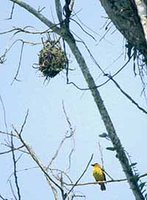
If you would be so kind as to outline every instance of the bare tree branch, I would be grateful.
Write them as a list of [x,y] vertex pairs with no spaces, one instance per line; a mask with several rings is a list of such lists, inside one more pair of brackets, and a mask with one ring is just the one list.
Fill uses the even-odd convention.
[[2,98],[0,94],[0,100],[2,107],[3,110],[4,122],[7,133],[8,132],[7,119],[6,115],[6,111],[4,103]]
[[[53,187],[56,186],[60,191],[62,195],[63,200],[65,200],[64,189],[63,191],[62,187],[53,180],[48,173],[47,169],[42,163],[39,159],[36,154],[30,146],[26,143],[22,137],[22,133],[26,124],[27,119],[28,115],[28,110],[27,113],[25,117],[24,121],[19,132],[16,129],[16,127],[15,129],[13,125],[13,128],[14,130],[21,143],[22,143],[27,150],[32,159],[34,160],[37,165],[43,173],[46,178],[48,182],[48,183],[52,189],[56,200],[57,198],[57,193],[55,187]],[[55,185],[53,186],[52,183],[53,184]]]
[[9,183],[12,194],[15,200],[17,200],[17,198],[14,191],[13,186],[11,182],[11,180],[9,180]]
[[[0,131],[0,134],[11,136],[11,133],[8,132]],[[13,135],[12,133],[13,137],[17,137],[14,133]]]
[[60,25],[61,25],[63,21],[62,14],[63,12],[60,0],[55,0],[56,10],[56,14],[57,12],[58,19],[60,23]]
[[18,181],[17,170],[17,161],[16,161],[14,149],[15,149],[14,146],[13,140],[13,136],[11,136],[11,148],[13,163],[14,171],[14,175],[15,183],[17,191],[18,200],[21,200],[21,196],[20,189]]
[[[112,183],[125,182],[128,180],[125,178],[121,178],[123,179],[113,179],[105,181],[90,182],[84,183],[79,183],[76,185],[77,186],[75,187],[80,186],[95,185],[101,183],[106,183],[107,184]],[[147,173],[141,175],[140,174],[139,179],[147,176]],[[71,184],[67,183],[64,182],[65,185],[69,186],[73,186],[75,184],[69,183]]]
[[37,34],[41,35],[45,33],[48,33],[49,31],[49,29],[43,30],[45,31],[39,31],[35,30],[37,31],[33,30],[35,31],[28,30],[29,28],[32,29],[30,28],[35,29],[34,27],[30,26],[26,26],[22,28],[18,27],[14,27],[14,28],[7,31],[0,32],[0,35],[9,34],[7,33],[15,32],[14,35],[19,34],[17,33],[22,33],[33,34],[33,35]]
[[61,30],[58,26],[57,28],[57,25],[53,23],[45,17],[39,12],[32,7],[28,4],[22,1],[18,0],[9,0],[17,4],[22,7],[28,11],[36,17],[45,24],[51,29],[58,34],[61,34]]
[[4,198],[0,193],[0,198],[3,200],[9,200],[5,198]]
[[134,174],[133,173],[132,169],[130,168],[129,161],[122,146],[120,139],[118,137],[111,119],[105,106],[101,96],[98,90],[97,90],[95,82],[90,72],[83,56],[77,46],[75,42],[73,42],[73,36],[71,39],[70,35],[69,35],[64,36],[64,37],[74,55],[80,67],[86,81],[90,89],[95,102],[100,113],[105,126],[112,143],[117,152],[117,156],[122,166],[123,170],[125,173],[131,188],[137,200],[141,200],[144,199],[143,195],[140,190],[138,184],[137,180],[133,179]]
[[12,146],[11,149],[6,151],[0,152],[0,155],[5,155],[3,154],[12,153],[10,152],[15,151],[22,149],[24,146],[22,144],[22,146],[15,148],[17,147],[13,148],[13,150],[12,149]]
[[67,194],[67,198],[68,196],[71,192],[72,192],[74,188],[78,183],[84,175],[86,172],[93,158],[93,153],[86,167],[83,172],[77,180],[73,185],[72,187]]
[[121,92],[121,93],[125,95],[125,98],[126,96],[128,100],[129,98],[129,102],[130,101],[140,110],[144,113],[147,114],[147,111],[145,109],[138,105],[138,103],[136,103],[136,101],[122,89],[118,83],[113,79],[111,75],[107,74],[106,75],[109,79],[113,81],[116,86]]
[[56,151],[54,155],[48,165],[46,169],[48,170],[51,165],[53,162],[57,157],[60,151],[60,150],[62,147],[65,141],[71,137],[73,136],[68,137],[70,136],[65,135],[65,136],[60,143],[59,146]]
[[8,19],[8,20],[12,19],[15,6],[15,3],[13,3],[12,6],[10,16]]
[[22,58],[24,46],[24,42],[22,42],[22,44],[20,54],[19,62],[18,67],[16,73],[16,74],[13,81],[12,80],[11,86],[13,84],[15,80],[17,81],[21,81],[16,77],[18,77],[19,71],[20,71]]
[[[66,7],[67,9],[66,16],[65,16],[67,20],[67,26],[62,26],[62,28],[56,27],[58,26],[54,24],[40,13],[33,8],[29,5],[22,1],[18,0],[9,0],[19,5],[24,8],[40,20],[56,33],[63,37],[64,40],[66,41],[70,48],[76,60],[80,67],[84,77],[89,87],[93,97],[101,116],[109,136],[112,142],[117,154],[117,158],[118,158],[122,166],[124,172],[126,176],[134,195],[136,199],[137,200],[143,200],[144,198],[138,184],[138,179],[135,179],[135,176],[129,164],[129,161],[119,138],[118,137],[116,132],[112,121],[105,106],[101,96],[98,90],[94,80],[85,61],[85,60],[76,43],[76,41],[72,33],[70,32],[69,27],[69,20],[70,14],[69,3],[71,3],[67,0],[66,2],[68,7]],[[62,194],[63,199],[65,199],[65,195],[63,189],[56,183],[51,178],[46,171],[30,147],[26,144],[21,135],[17,130],[15,130],[20,140],[24,145],[30,154],[32,158],[37,164],[43,172],[48,179],[56,186],[59,188]],[[144,56],[146,53],[146,48],[140,49],[140,44],[136,43],[138,44],[135,44]],[[134,31],[133,34],[134,38],[138,32],[139,31]],[[141,34],[141,41],[145,42],[144,41],[144,38]],[[129,4],[125,3],[125,5],[128,9]],[[131,3],[130,11],[134,10],[133,9]],[[113,2],[107,1],[107,4],[111,4]],[[74,187],[74,185],[68,193],[69,194],[72,190]],[[77,181],[75,185],[78,183],[81,177],[77,180]],[[129,25],[133,28],[133,23]],[[136,20],[134,13],[132,15]],[[117,1],[118,3],[119,5],[119,1]],[[130,3],[130,1],[126,1],[128,2]],[[126,11],[126,9],[123,10]],[[138,39],[137,42],[139,41]]]

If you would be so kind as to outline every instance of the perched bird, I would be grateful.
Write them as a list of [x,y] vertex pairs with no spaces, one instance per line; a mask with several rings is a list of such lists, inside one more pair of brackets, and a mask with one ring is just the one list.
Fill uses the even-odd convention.
[[[93,169],[93,175],[96,181],[105,181],[106,179],[105,174],[103,169],[98,163],[94,163],[93,165],[92,163]],[[100,187],[102,191],[106,190],[105,184],[103,183],[99,183]]]

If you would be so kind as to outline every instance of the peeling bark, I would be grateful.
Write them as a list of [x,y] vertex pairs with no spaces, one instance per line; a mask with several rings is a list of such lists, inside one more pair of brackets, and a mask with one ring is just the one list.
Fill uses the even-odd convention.
[[[134,47],[144,56],[144,60],[147,66],[147,42],[146,42],[144,29],[141,22],[140,18],[138,14],[138,10],[136,5],[135,0],[100,0],[101,3],[106,12],[111,20],[119,31],[121,32],[128,42],[130,44]],[[147,0],[144,0],[145,3]]]
[[137,9],[139,17],[140,17],[140,22],[141,22],[145,37],[147,43],[147,0],[134,0],[136,4]]

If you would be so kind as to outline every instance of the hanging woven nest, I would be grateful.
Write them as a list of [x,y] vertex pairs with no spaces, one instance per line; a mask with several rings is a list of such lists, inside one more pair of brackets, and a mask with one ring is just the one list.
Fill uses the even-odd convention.
[[39,69],[43,74],[46,78],[52,78],[54,77],[60,72],[64,69],[66,68],[67,62],[68,62],[67,57],[64,51],[59,46],[59,41],[46,41],[41,51],[40,50],[39,59]]

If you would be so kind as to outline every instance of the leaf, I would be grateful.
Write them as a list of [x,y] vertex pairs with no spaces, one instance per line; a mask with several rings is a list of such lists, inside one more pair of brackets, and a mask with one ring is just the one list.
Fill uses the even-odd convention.
[[104,132],[105,133],[100,134],[99,137],[104,138],[110,140],[110,138],[108,134]]
[[135,166],[136,165],[137,165],[136,161],[135,163],[131,163],[130,166],[131,167]]
[[113,151],[117,150],[113,147],[106,147],[107,150]]
[[147,182],[143,182],[139,185],[140,189],[141,190],[142,190],[146,183]]

